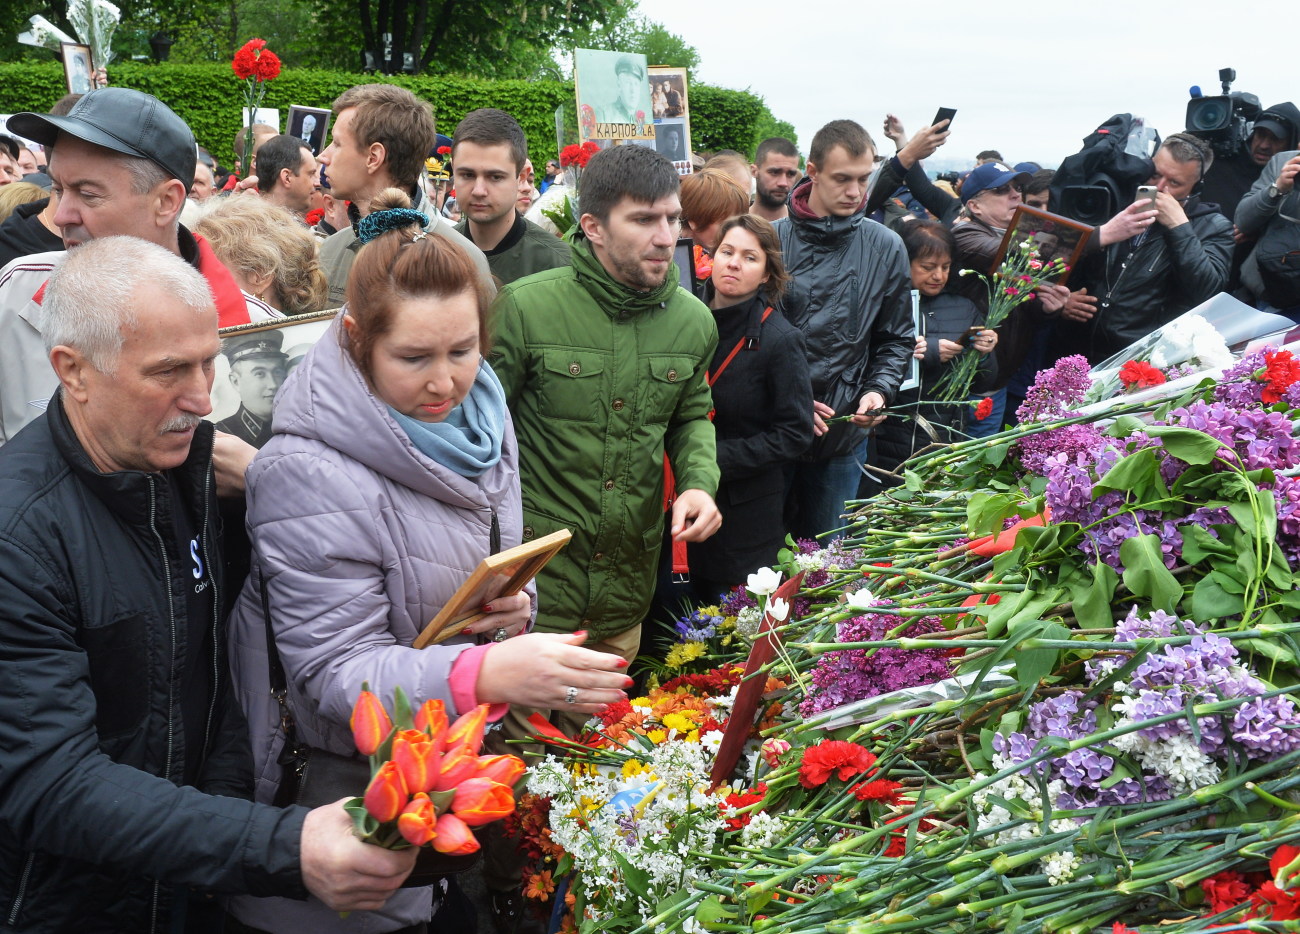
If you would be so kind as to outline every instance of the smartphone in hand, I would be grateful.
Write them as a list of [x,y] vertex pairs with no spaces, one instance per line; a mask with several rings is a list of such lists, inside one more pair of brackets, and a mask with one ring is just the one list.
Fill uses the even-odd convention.
[[951,129],[951,122],[956,113],[956,109],[940,107],[937,112],[931,124],[932,126],[936,125],[945,120],[949,120],[949,125],[944,129]]

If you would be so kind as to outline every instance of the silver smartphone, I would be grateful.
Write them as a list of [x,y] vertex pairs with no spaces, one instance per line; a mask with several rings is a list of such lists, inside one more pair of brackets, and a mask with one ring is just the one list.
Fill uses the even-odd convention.
[[1157,194],[1157,187],[1150,185],[1141,185],[1137,187],[1134,203],[1149,199],[1152,203],[1145,208],[1149,210],[1155,209],[1155,201]]

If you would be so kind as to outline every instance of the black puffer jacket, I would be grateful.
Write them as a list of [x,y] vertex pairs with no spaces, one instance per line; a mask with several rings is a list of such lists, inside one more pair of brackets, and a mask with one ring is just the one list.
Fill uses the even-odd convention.
[[1097,312],[1088,322],[1077,324],[1060,323],[1058,334],[1068,353],[1084,353],[1092,364],[1101,362],[1158,327],[1226,289],[1234,245],[1232,225],[1213,205],[1193,196],[1183,205],[1190,222],[1171,229],[1156,224],[1136,248],[1131,239],[1109,245],[1081,262],[1080,275],[1070,278],[1070,288],[1088,285],[1089,293],[1098,297]]
[[[809,359],[814,399],[830,405],[839,415],[855,412],[862,394],[878,391],[888,404],[901,382],[914,345],[914,328],[911,315],[909,262],[899,236],[867,218],[861,209],[848,217],[816,217],[807,205],[812,183],[809,178],[796,187],[791,195],[789,217],[776,223],[787,271],[792,277],[781,307],[788,320],[803,332]],[[861,429],[840,421],[812,445],[802,460],[820,460],[848,452],[861,438]]]
[[[214,892],[304,894],[297,860],[304,809],[279,810],[225,795],[249,795],[251,766],[246,727],[229,690],[220,608],[220,571],[208,545],[216,519],[211,466],[212,426],[201,425],[186,463],[175,471],[183,498],[194,505],[190,527],[202,530],[203,560],[212,573],[211,603],[201,626],[189,627],[185,589],[194,587],[192,556],[180,553],[165,476],[135,471],[98,473],[79,443],[57,395],[47,411],[0,450],[0,617],[4,626],[0,657],[0,924],[21,932],[167,932],[173,897],[182,886]],[[179,720],[187,679],[187,639],[204,635],[203,665],[213,681],[205,722],[186,730]],[[204,738],[204,749],[187,775],[186,734]]]

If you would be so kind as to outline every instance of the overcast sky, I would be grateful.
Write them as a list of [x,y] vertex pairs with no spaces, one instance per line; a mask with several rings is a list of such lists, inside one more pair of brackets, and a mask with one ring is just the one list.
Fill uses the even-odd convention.
[[1078,149],[1083,138],[1113,113],[1130,112],[1144,117],[1163,135],[1183,129],[1189,86],[1199,84],[1206,95],[1219,94],[1218,69],[1234,66],[1239,76],[1232,88],[1256,94],[1264,107],[1286,100],[1300,101],[1300,69],[1296,65],[1296,36],[1300,29],[1300,8],[1279,2],[1143,0],[1049,3],[957,2],[946,0],[864,3],[851,0],[797,0],[702,3],[697,0],[642,0],[641,12],[688,40],[702,56],[694,78],[707,83],[752,91],[762,96],[778,118],[793,123],[803,152],[822,123],[838,118],[857,119],[890,154],[893,146],[880,133],[885,112],[897,113],[909,132],[929,122],[940,105],[958,109],[951,138],[935,159],[970,160],[983,149],[997,149],[1010,162],[1033,160],[1050,166]]

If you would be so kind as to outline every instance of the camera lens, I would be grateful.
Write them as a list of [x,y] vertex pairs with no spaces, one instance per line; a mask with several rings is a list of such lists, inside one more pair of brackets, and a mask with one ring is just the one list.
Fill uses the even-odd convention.
[[1210,131],[1222,128],[1229,124],[1232,113],[1231,100],[1221,97],[1203,98],[1189,102],[1187,117],[1187,128],[1192,131]]

